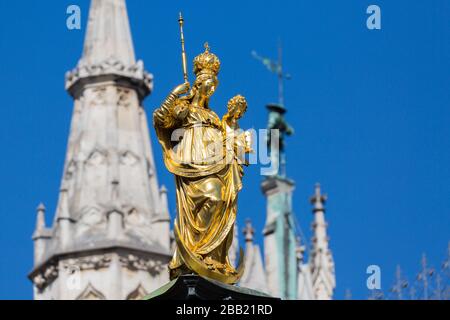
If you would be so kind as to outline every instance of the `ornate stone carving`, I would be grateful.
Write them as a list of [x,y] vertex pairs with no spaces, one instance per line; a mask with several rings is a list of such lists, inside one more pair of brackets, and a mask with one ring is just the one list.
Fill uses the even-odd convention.
[[137,255],[130,254],[128,255],[120,257],[120,261],[122,265],[132,270],[141,270],[149,272],[153,275],[158,274],[166,270],[166,264],[159,260],[150,259],[137,256]]
[[100,209],[96,207],[85,207],[81,212],[80,218],[80,222],[85,225],[89,226],[93,226],[102,223],[105,219]]
[[139,161],[139,157],[132,152],[131,151],[127,151],[121,154],[120,160],[122,164],[131,166],[134,165]]
[[128,210],[125,220],[126,224],[133,225],[139,225],[145,222],[141,215],[136,208],[130,208],[132,209]]
[[95,149],[89,156],[87,160],[87,164],[95,166],[105,163],[107,156],[106,152],[103,151],[98,149]]
[[129,294],[127,295],[126,300],[140,300],[146,296],[147,294],[146,290],[145,290],[141,284],[139,284],[138,287]]
[[85,289],[82,292],[76,299],[77,300],[106,300],[106,297],[90,283],[89,283]]
[[93,89],[92,88],[93,96],[91,104],[93,106],[105,105],[106,103],[107,86],[101,86]]
[[103,268],[107,268],[111,261],[111,255],[107,255],[103,254],[104,255],[85,256],[87,257],[74,258],[67,260],[64,264],[64,268],[71,269],[69,268],[75,267],[79,268],[80,271],[85,270],[93,270],[91,269],[97,270]]
[[58,266],[55,264],[50,264],[45,267],[38,272],[33,278],[33,282],[38,289],[41,290],[48,286],[52,281],[58,277]]
[[66,89],[70,89],[76,82],[83,78],[105,75],[112,74],[134,79],[142,82],[149,92],[153,90],[153,76],[144,70],[144,66],[142,61],[138,61],[136,64],[129,66],[124,65],[123,63],[114,57],[110,57],[98,64],[84,64],[82,59],[78,66],[71,71],[66,73]]
[[128,107],[131,105],[131,90],[123,88],[118,87],[117,90],[117,104],[118,106],[127,108]]
[[42,274],[38,274],[33,280],[33,281],[35,285],[38,289],[42,289],[44,286],[45,288],[46,280]]

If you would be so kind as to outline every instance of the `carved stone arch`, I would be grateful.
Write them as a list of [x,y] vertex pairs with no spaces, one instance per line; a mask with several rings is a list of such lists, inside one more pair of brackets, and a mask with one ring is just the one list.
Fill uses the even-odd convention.
[[91,283],[88,283],[88,284],[86,287],[76,299],[77,300],[106,300],[106,298],[99,290],[95,289]]
[[143,223],[142,215],[139,210],[135,207],[130,207],[127,211],[126,209],[126,214],[125,219],[127,224],[134,225],[139,225]]
[[137,215],[138,213],[138,212],[137,208],[133,207],[130,207],[128,211],[127,209],[127,215],[131,216],[133,215]]
[[103,222],[104,222],[104,216],[102,213],[102,209],[96,206],[86,206],[81,210],[79,218],[81,223],[85,225],[92,226],[97,225]]
[[103,164],[105,164],[107,159],[107,152],[99,148],[94,148],[92,152],[89,155],[86,160],[86,162],[88,165],[97,166]]
[[120,160],[121,158],[121,163],[125,165],[132,166],[139,162],[139,156],[138,156],[131,151],[124,151],[126,152],[122,152],[121,155]]
[[137,288],[127,295],[126,300],[140,300],[142,299],[148,294],[141,284],[139,284]]

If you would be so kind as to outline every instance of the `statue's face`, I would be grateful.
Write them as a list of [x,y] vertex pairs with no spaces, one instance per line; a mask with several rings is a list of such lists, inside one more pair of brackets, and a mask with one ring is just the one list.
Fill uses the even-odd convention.
[[241,118],[242,114],[242,110],[241,105],[237,104],[230,106],[228,113],[235,119],[237,119]]
[[201,94],[208,97],[209,98],[215,91],[217,87],[218,83],[217,79],[213,76],[212,76],[205,78],[201,83],[200,90]]

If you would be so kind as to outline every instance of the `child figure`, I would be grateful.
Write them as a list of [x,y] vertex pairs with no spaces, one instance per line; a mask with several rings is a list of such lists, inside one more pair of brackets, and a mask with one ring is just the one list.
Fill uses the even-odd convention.
[[253,152],[251,145],[252,145],[252,136],[250,131],[244,131],[239,127],[238,120],[243,116],[247,109],[247,103],[245,97],[238,95],[229,100],[227,105],[228,111],[222,118],[222,124],[225,136],[226,146],[227,152],[234,154],[234,157],[240,164],[249,165],[245,158],[245,154]]

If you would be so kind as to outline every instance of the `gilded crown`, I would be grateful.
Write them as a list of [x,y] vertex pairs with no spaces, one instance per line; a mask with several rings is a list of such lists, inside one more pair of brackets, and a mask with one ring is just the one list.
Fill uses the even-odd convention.
[[211,74],[216,75],[219,73],[220,67],[220,61],[218,57],[209,51],[210,49],[208,43],[205,43],[205,52],[197,56],[194,60],[194,72],[197,76],[201,74]]

